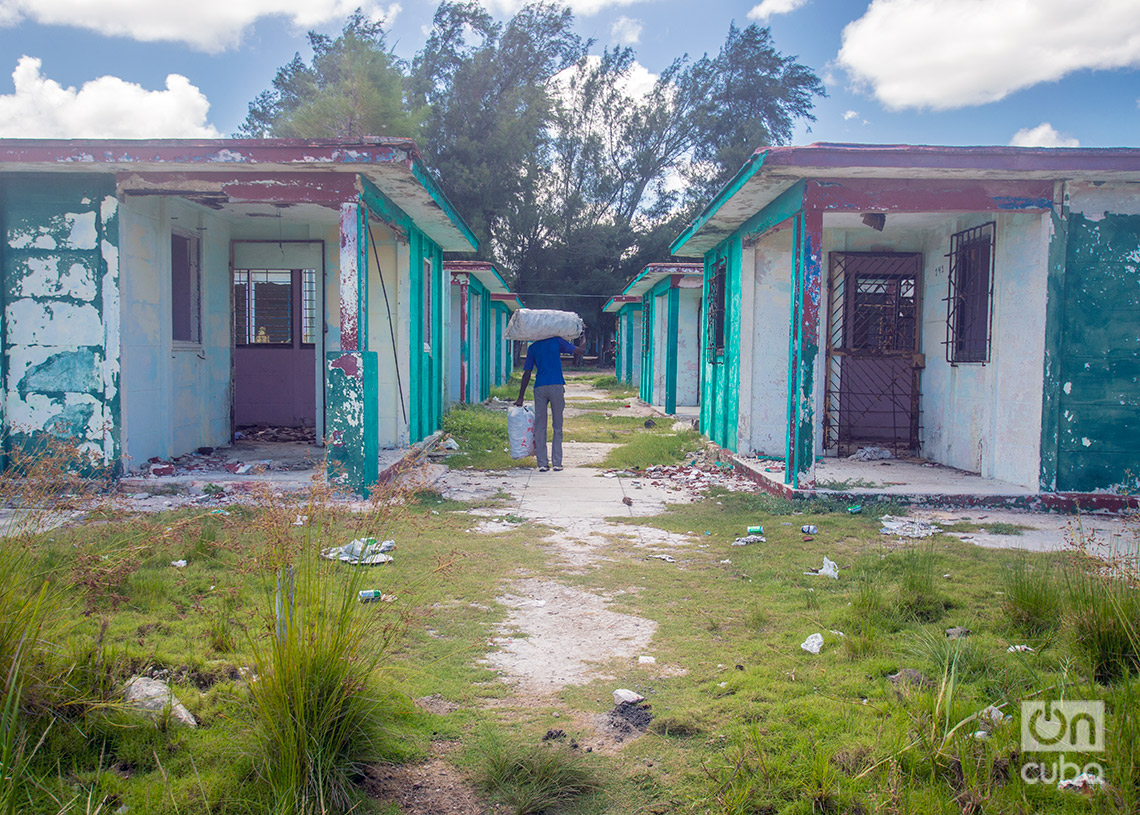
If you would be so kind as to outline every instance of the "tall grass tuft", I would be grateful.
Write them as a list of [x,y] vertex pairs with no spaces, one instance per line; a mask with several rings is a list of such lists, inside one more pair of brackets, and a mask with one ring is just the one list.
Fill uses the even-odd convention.
[[1075,652],[1086,661],[1094,679],[1099,683],[1106,684],[1140,669],[1140,589],[1126,581],[1113,576],[1070,570],[1067,577],[1068,611]]
[[560,745],[547,743],[537,748],[506,739],[488,730],[483,735],[480,745],[482,762],[479,772],[484,789],[507,804],[514,815],[530,815],[550,811],[600,789],[600,785],[592,768],[588,765],[584,756]]
[[934,543],[917,544],[902,551],[902,577],[899,588],[898,600],[899,608],[907,616],[922,623],[935,622],[942,617],[947,607],[947,603],[936,588],[937,556],[934,550]]
[[1006,570],[1004,574],[1004,598],[1003,605],[1009,624],[1019,631],[1029,636],[1042,636],[1056,631],[1061,624],[1064,601],[1062,589],[1050,567],[1037,567],[1023,558]]
[[395,626],[378,622],[376,607],[357,604],[361,569],[353,569],[347,580],[330,572],[352,568],[339,564],[327,564],[312,552],[300,556],[294,578],[292,570],[283,570],[283,586],[273,602],[280,610],[266,626],[273,631],[264,641],[252,643],[259,680],[250,685],[258,731],[258,758],[260,771],[274,801],[274,812],[285,815],[350,811],[359,797],[354,783],[366,763],[379,758],[384,737],[383,707],[375,689],[375,674],[395,634]]

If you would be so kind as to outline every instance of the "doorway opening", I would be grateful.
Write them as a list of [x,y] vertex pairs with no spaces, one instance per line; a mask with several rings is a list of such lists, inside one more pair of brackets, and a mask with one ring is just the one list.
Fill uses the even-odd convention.
[[916,253],[837,253],[830,254],[827,349],[824,415],[824,446],[842,456],[872,445],[886,448],[896,456],[917,456],[919,452],[920,418],[920,373],[925,364],[920,348],[921,290],[921,255]]

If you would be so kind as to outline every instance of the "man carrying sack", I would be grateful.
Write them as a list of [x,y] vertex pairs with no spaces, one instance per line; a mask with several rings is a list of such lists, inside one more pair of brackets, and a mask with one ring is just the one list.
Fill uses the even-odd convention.
[[[565,339],[565,334],[576,329],[580,333],[583,326],[579,317],[571,313],[550,311],[523,313],[529,311],[523,308],[513,316],[507,332],[507,337],[519,338],[528,331],[548,335],[532,341],[528,349],[524,364],[520,392],[515,405],[521,407],[533,372],[537,369],[534,390],[535,416],[535,452],[539,472],[547,472],[552,462],[554,471],[562,471],[562,449],[563,417],[565,402],[565,384],[561,360],[562,354],[574,354],[578,349]],[[550,459],[547,454],[546,436],[548,407],[551,415],[552,425]],[[557,324],[560,317],[565,317],[563,326]]]

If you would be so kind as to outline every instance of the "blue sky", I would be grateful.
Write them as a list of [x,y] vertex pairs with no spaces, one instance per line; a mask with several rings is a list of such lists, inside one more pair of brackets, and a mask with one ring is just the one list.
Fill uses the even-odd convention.
[[[827,82],[828,98],[817,100],[817,123],[797,130],[795,142],[830,141],[947,144],[1036,144],[1048,146],[1136,146],[1140,115],[1140,2],[1129,0],[701,0],[570,0],[581,35],[597,40],[595,49],[624,42],[633,46],[644,69],[656,74],[676,56],[717,51],[732,20],[741,26],[757,21],[770,26],[776,47],[813,68]],[[298,49],[307,58],[304,33],[310,27],[333,34],[360,0],[133,0],[94,4],[80,0],[0,0],[0,137],[139,137],[228,135],[243,121],[248,103]],[[410,59],[424,42],[436,4],[417,0],[362,0],[366,11],[390,19],[390,41],[398,55]],[[520,5],[519,0],[482,0],[495,15],[503,18]]]

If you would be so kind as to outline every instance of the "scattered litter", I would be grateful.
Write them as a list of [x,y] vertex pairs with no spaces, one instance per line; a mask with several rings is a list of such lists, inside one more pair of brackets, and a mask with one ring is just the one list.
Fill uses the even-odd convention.
[[626,704],[635,704],[644,701],[645,697],[629,689],[620,688],[613,691],[613,696],[615,705]]
[[988,723],[993,726],[996,726],[1012,720],[1011,716],[1002,713],[999,707],[991,705],[981,711],[979,718],[983,721]]
[[972,634],[971,630],[967,628],[959,626],[955,626],[945,630],[946,637],[950,639],[960,639],[968,636]]
[[814,535],[818,533],[818,527],[814,525],[802,525],[801,528],[801,533],[808,535]]
[[1034,648],[1025,644],[1015,644],[1017,645],[1012,645],[1007,648],[1007,653],[1028,652],[1035,652]]
[[393,595],[384,594],[379,590],[362,590],[358,592],[358,600],[363,603],[378,602],[384,602],[389,603],[394,602],[397,598]]
[[293,521],[293,526],[303,526],[309,522],[309,515],[298,515],[297,520]]
[[178,568],[185,568],[188,562],[184,559],[179,560],[171,561],[171,566]]
[[972,735],[975,740],[984,741],[990,739],[990,733],[985,730],[977,730]]
[[385,553],[395,548],[395,541],[387,540],[379,544],[375,538],[362,538],[354,540],[345,546],[328,548],[322,551],[322,556],[330,560],[337,560],[355,565],[377,565],[393,561],[393,557]]
[[617,477],[617,473],[612,471],[607,472],[603,473],[603,477],[608,478],[615,478]]
[[646,419],[644,423],[644,427],[648,429],[656,428],[657,424],[654,420],[650,419]]
[[443,449],[455,451],[459,450],[460,448],[459,444],[452,438],[447,438],[442,442],[441,446]]
[[733,562],[729,559],[725,559],[720,561],[721,564],[725,564],[729,565]]
[[868,446],[859,449],[857,452],[847,457],[851,460],[864,461],[871,461],[884,460],[893,458],[891,451],[885,448],[877,446]]
[[651,555],[650,558],[660,559],[668,563],[676,563],[675,559],[671,556],[667,555]]
[[847,510],[848,514],[852,514],[853,515],[857,514],[861,514],[862,510],[862,505],[858,504],[854,504],[856,505],[849,506]]
[[747,526],[746,533],[750,535],[764,535],[764,528],[760,525],[754,525],[752,526]]
[[1072,779],[1063,779],[1058,784],[1058,790],[1070,790],[1084,793],[1088,793],[1096,789],[1107,786],[1105,781],[1096,774],[1085,772]]
[[232,473],[241,475],[250,473],[255,465],[248,463],[230,462],[225,465],[226,470]]
[[837,564],[826,556],[824,556],[822,567],[817,570],[813,569],[803,573],[806,575],[813,575],[829,577],[838,580],[838,568]]
[[812,654],[818,655],[824,643],[823,637],[821,633],[813,633],[799,646],[804,650]]
[[227,510],[219,508],[211,510],[210,514],[224,516],[228,516],[231,514]]
[[845,638],[846,636],[844,632],[837,630],[831,629],[830,633],[840,638]]
[[632,506],[634,500],[630,497],[627,496],[622,498],[622,503],[628,506]]
[[879,534],[917,539],[929,537],[942,531],[939,527],[928,521],[916,519],[896,517],[887,515],[881,517],[882,527]]
[[642,655],[638,659],[639,664],[650,664],[648,665],[656,664],[656,660],[655,657]]
[[736,539],[731,545],[734,546],[744,546],[753,543],[765,543],[766,539],[763,535],[750,534]]

